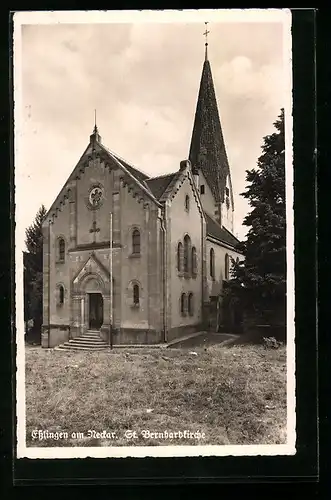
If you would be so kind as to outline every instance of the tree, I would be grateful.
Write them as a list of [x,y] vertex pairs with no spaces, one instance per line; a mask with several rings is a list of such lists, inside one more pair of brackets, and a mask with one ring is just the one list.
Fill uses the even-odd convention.
[[34,222],[26,229],[25,236],[25,242],[27,251],[23,252],[24,276],[24,317],[25,321],[33,320],[34,328],[32,330],[40,336],[42,321],[42,295],[43,277],[42,273],[43,269],[43,246],[42,223],[46,215],[46,210],[43,204],[36,214]]
[[272,134],[265,137],[262,147],[262,155],[258,158],[257,168],[246,172],[246,179],[248,186],[242,196],[249,200],[252,210],[245,218],[243,224],[250,228],[244,241],[238,246],[245,256],[245,260],[239,264],[233,263],[233,279],[231,285],[231,293],[240,297],[244,310],[248,316],[254,317],[256,321],[262,321],[272,324],[285,324],[286,284],[286,219],[285,196],[285,151],[284,128],[284,111],[283,108],[274,125],[276,131]]

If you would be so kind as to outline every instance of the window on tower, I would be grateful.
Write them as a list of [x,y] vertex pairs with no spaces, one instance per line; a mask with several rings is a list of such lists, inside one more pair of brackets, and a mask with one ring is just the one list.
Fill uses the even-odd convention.
[[226,196],[229,196],[229,188],[227,187],[225,188]]
[[140,233],[138,229],[134,229],[132,233],[132,254],[137,255],[141,254],[140,253]]
[[185,293],[182,293],[181,295],[180,302],[180,306],[181,314],[182,316],[186,316],[187,302]]
[[64,303],[64,295],[65,293],[64,286],[61,284],[57,286],[57,304],[58,306],[62,306]]
[[58,240],[58,262],[64,262],[65,260],[65,242],[64,238],[60,237]]
[[205,194],[205,185],[202,184],[200,187],[200,194]]
[[140,299],[139,286],[138,284],[134,284],[133,287],[133,305],[137,307],[138,306],[139,306]]
[[191,265],[192,271],[192,276],[195,277],[197,276],[197,254],[196,249],[193,245],[192,250],[192,261]]
[[182,272],[183,270],[183,244],[180,242],[179,241],[177,248],[177,268],[178,272]]
[[188,211],[189,211],[190,205],[190,199],[188,195],[186,195],[185,198],[185,210]]
[[189,273],[190,271],[191,251],[191,240],[189,236],[190,235],[185,235],[184,240],[184,271],[185,273]]

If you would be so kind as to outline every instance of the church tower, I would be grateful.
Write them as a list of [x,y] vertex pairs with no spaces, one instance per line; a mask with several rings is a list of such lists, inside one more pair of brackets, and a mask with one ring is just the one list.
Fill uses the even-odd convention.
[[[205,48],[205,57],[200,84],[190,148],[189,157],[194,175],[199,175],[199,186],[202,204],[205,210],[223,227],[233,234],[233,220],[234,204],[230,171],[219,115],[211,68],[208,58],[208,44],[206,39]],[[208,31],[204,34],[207,38]]]

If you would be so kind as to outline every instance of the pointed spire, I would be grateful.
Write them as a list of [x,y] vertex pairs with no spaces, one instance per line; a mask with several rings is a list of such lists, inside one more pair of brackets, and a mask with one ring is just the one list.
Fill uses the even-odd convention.
[[[193,129],[190,148],[189,157],[193,168],[201,171],[205,177],[208,184],[215,198],[215,202],[219,204],[223,202],[226,185],[226,178],[230,175],[230,171],[224,141],[220,120],[210,63],[207,56],[207,52],[208,42],[206,41],[205,57],[200,84]],[[205,37],[209,34],[206,28]]]

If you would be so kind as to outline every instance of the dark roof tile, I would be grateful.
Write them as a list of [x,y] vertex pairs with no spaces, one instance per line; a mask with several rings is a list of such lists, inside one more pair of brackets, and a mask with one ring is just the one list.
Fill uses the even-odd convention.
[[152,178],[146,180],[146,183],[148,187],[151,191],[154,196],[159,200],[173,179],[175,175],[175,173],[165,175],[161,176]]
[[223,201],[226,182],[226,177],[230,176],[230,172],[222,130],[213,81],[209,60],[205,60],[202,73],[191,141],[189,156],[193,168],[197,168],[202,171],[211,190],[214,196],[217,201]]
[[205,212],[206,221],[207,229],[207,235],[215,238],[233,247],[235,247],[239,244],[239,240],[230,232],[215,221],[210,215]]

